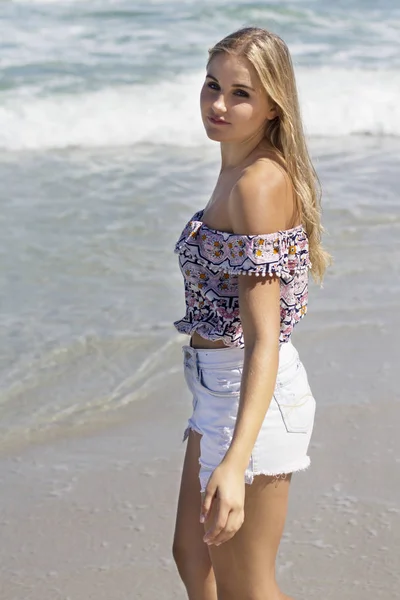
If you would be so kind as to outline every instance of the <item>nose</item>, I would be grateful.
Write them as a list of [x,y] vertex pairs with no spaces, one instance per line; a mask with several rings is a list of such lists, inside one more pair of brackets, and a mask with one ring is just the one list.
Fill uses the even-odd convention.
[[222,93],[218,95],[218,97],[214,100],[213,105],[213,109],[216,114],[220,113],[221,114],[225,113],[227,110],[223,94]]

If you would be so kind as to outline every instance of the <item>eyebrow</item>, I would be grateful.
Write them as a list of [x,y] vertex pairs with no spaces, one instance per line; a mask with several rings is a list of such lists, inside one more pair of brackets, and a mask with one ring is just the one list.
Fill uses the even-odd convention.
[[[239,88],[243,88],[255,91],[255,89],[245,84],[242,84],[236,83],[231,85],[233,86],[231,87]],[[218,81],[216,77],[209,73],[207,73],[206,77],[213,79],[214,81],[218,83]]]

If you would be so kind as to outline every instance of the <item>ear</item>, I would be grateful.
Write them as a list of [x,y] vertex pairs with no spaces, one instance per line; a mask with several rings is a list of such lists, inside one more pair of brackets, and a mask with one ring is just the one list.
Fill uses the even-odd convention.
[[272,120],[278,117],[278,112],[277,107],[276,105],[271,103],[272,104],[269,104],[267,115],[267,120]]

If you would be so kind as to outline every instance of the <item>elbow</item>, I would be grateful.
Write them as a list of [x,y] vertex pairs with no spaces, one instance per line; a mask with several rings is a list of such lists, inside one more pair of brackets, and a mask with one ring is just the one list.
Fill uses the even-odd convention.
[[259,353],[266,353],[268,354],[277,352],[279,354],[279,335],[275,336],[271,335],[271,332],[267,333],[269,334],[253,336],[249,339],[244,338],[245,351],[252,353],[254,352]]

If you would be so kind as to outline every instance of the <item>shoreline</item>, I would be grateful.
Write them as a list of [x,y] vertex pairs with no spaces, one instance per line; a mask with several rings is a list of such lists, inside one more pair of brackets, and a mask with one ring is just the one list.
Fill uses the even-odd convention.
[[[367,306],[349,310],[341,309],[341,319],[339,323],[336,316],[332,317],[332,308],[322,309],[318,306],[312,306],[312,313],[298,325],[291,338],[305,366],[314,395],[320,405],[363,405],[372,393],[378,393],[386,399],[400,398],[394,373],[395,365],[392,358],[397,354],[396,340],[390,331],[400,327],[400,320],[393,307],[387,306],[385,312]],[[7,432],[8,437],[0,437],[0,460],[42,446],[62,444],[67,440],[77,440],[105,435],[108,431],[146,417],[148,404],[153,405],[152,414],[163,411],[162,401],[171,399],[165,394],[166,386],[171,392],[171,397],[183,396],[187,393],[183,376],[181,347],[187,342],[187,335],[173,338],[164,345],[169,347],[169,353],[164,358],[162,372],[153,369],[147,385],[140,381],[140,386],[126,385],[126,392],[120,404],[105,405],[85,419],[66,419],[46,427],[26,432],[21,428],[11,429]],[[330,292],[336,283],[331,276],[323,291],[313,290],[313,294],[319,294],[318,303],[322,305],[324,295],[328,303]],[[350,285],[348,279],[341,285]],[[154,360],[150,354],[147,361]],[[122,381],[121,388],[126,384]]]

